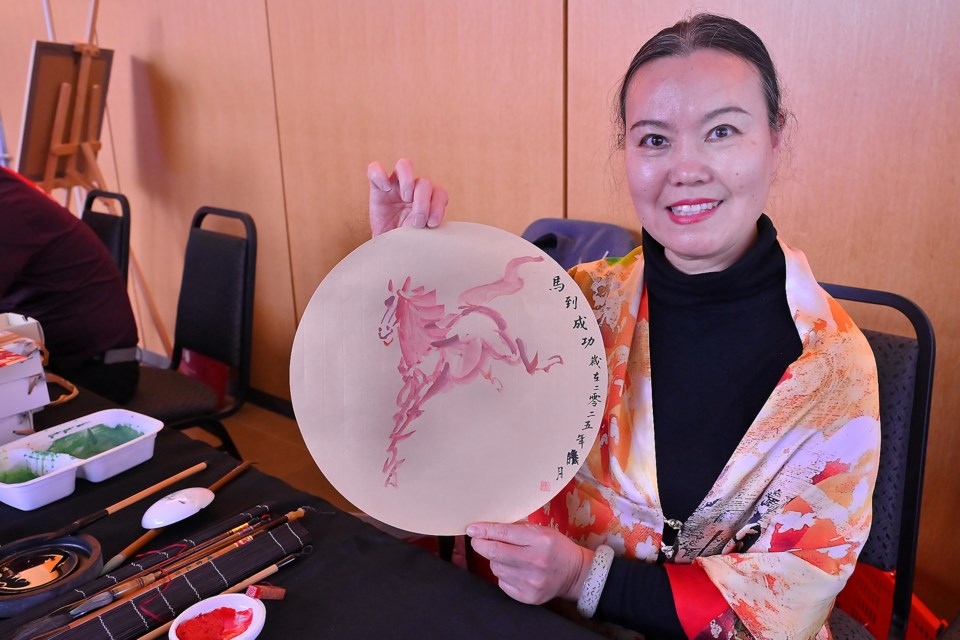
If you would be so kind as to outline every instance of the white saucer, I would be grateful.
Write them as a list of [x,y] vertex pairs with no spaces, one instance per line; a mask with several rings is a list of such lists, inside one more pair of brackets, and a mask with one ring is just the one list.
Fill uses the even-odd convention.
[[235,637],[234,640],[254,640],[260,633],[265,623],[266,611],[264,604],[258,599],[251,598],[243,594],[222,594],[204,599],[185,610],[176,618],[169,629],[168,636],[170,640],[177,640],[177,629],[179,625],[186,621],[205,613],[208,613],[222,607],[227,607],[237,610],[250,609],[254,612],[252,622],[245,632]]

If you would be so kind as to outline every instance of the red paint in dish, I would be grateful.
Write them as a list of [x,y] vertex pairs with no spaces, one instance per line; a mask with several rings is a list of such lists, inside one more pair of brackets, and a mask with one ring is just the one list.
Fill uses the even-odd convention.
[[179,624],[176,630],[178,640],[229,640],[243,634],[250,626],[253,619],[253,610],[249,609],[236,610],[229,607],[220,607],[209,612],[201,614]]

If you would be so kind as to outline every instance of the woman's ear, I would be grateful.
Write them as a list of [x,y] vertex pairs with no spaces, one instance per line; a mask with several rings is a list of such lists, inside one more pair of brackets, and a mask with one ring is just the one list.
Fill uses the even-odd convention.
[[773,155],[773,174],[776,174],[779,164],[781,153],[783,137],[783,129],[785,118],[781,113],[778,117],[778,129],[771,128],[770,132],[771,138],[771,144]]
[[786,123],[786,117],[784,113],[779,113],[777,116],[777,124],[776,128],[771,128],[771,136],[772,146],[775,152],[779,153],[784,130]]

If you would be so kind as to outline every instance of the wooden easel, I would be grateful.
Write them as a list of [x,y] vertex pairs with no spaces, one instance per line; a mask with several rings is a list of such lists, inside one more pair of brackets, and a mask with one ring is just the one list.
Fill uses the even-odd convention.
[[[97,161],[97,154],[101,148],[98,129],[100,115],[104,100],[103,89],[98,83],[89,86],[92,61],[101,51],[94,42],[99,0],[91,0],[86,42],[74,44],[74,49],[81,57],[75,95],[69,83],[63,82],[60,87],[43,179],[40,183],[41,188],[48,193],[57,188],[65,188],[67,204],[73,187],[78,186],[87,191],[97,189],[109,191]],[[143,296],[150,318],[168,357],[172,354],[172,343],[143,275],[138,260],[131,248],[130,257],[134,285]],[[49,0],[43,0],[43,4],[48,34],[51,41],[56,41]],[[66,170],[58,177],[58,167],[62,160],[66,158]],[[107,204],[112,214],[117,214],[114,201],[108,199]],[[68,131],[67,120],[72,108],[72,117]]]
[[[67,81],[61,84],[55,114],[50,146],[41,187],[48,193],[57,188],[67,189],[68,196],[73,187],[78,185],[88,190],[105,188],[105,182],[97,164],[96,156],[101,147],[97,129],[103,100],[102,87],[98,84],[90,85],[90,71],[93,59],[100,54],[99,47],[94,44],[95,26],[99,0],[92,0],[87,33],[87,42],[74,44],[74,49],[81,55],[76,94],[71,97],[72,87]],[[54,36],[49,0],[44,0],[45,15],[47,19],[48,36]],[[67,164],[63,177],[57,177],[57,169],[62,158],[66,158]],[[72,116],[69,130],[67,130],[67,118],[72,106]],[[84,171],[78,169],[78,160],[82,156]],[[81,141],[85,129],[86,134]]]

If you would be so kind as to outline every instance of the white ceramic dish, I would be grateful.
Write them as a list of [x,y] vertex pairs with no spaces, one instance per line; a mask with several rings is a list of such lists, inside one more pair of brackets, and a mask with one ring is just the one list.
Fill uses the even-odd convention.
[[242,634],[235,636],[234,640],[254,640],[260,633],[264,626],[266,615],[266,609],[261,601],[242,594],[221,594],[200,601],[183,611],[180,615],[176,617],[168,632],[169,640],[177,640],[177,628],[184,622],[204,613],[208,613],[222,607],[227,607],[238,611],[248,609],[253,610],[253,618],[249,627]]
[[[71,494],[75,488],[75,479],[79,477],[94,482],[99,482],[152,458],[156,435],[163,425],[156,419],[123,409],[111,409],[90,414],[76,420],[23,437],[0,447],[0,474],[25,465],[38,477],[17,483],[0,483],[0,502],[25,511],[35,509]],[[64,453],[54,454],[46,452],[53,442],[63,437],[89,429],[98,425],[113,427],[126,424],[141,434],[133,439],[86,459],[78,458]]]

